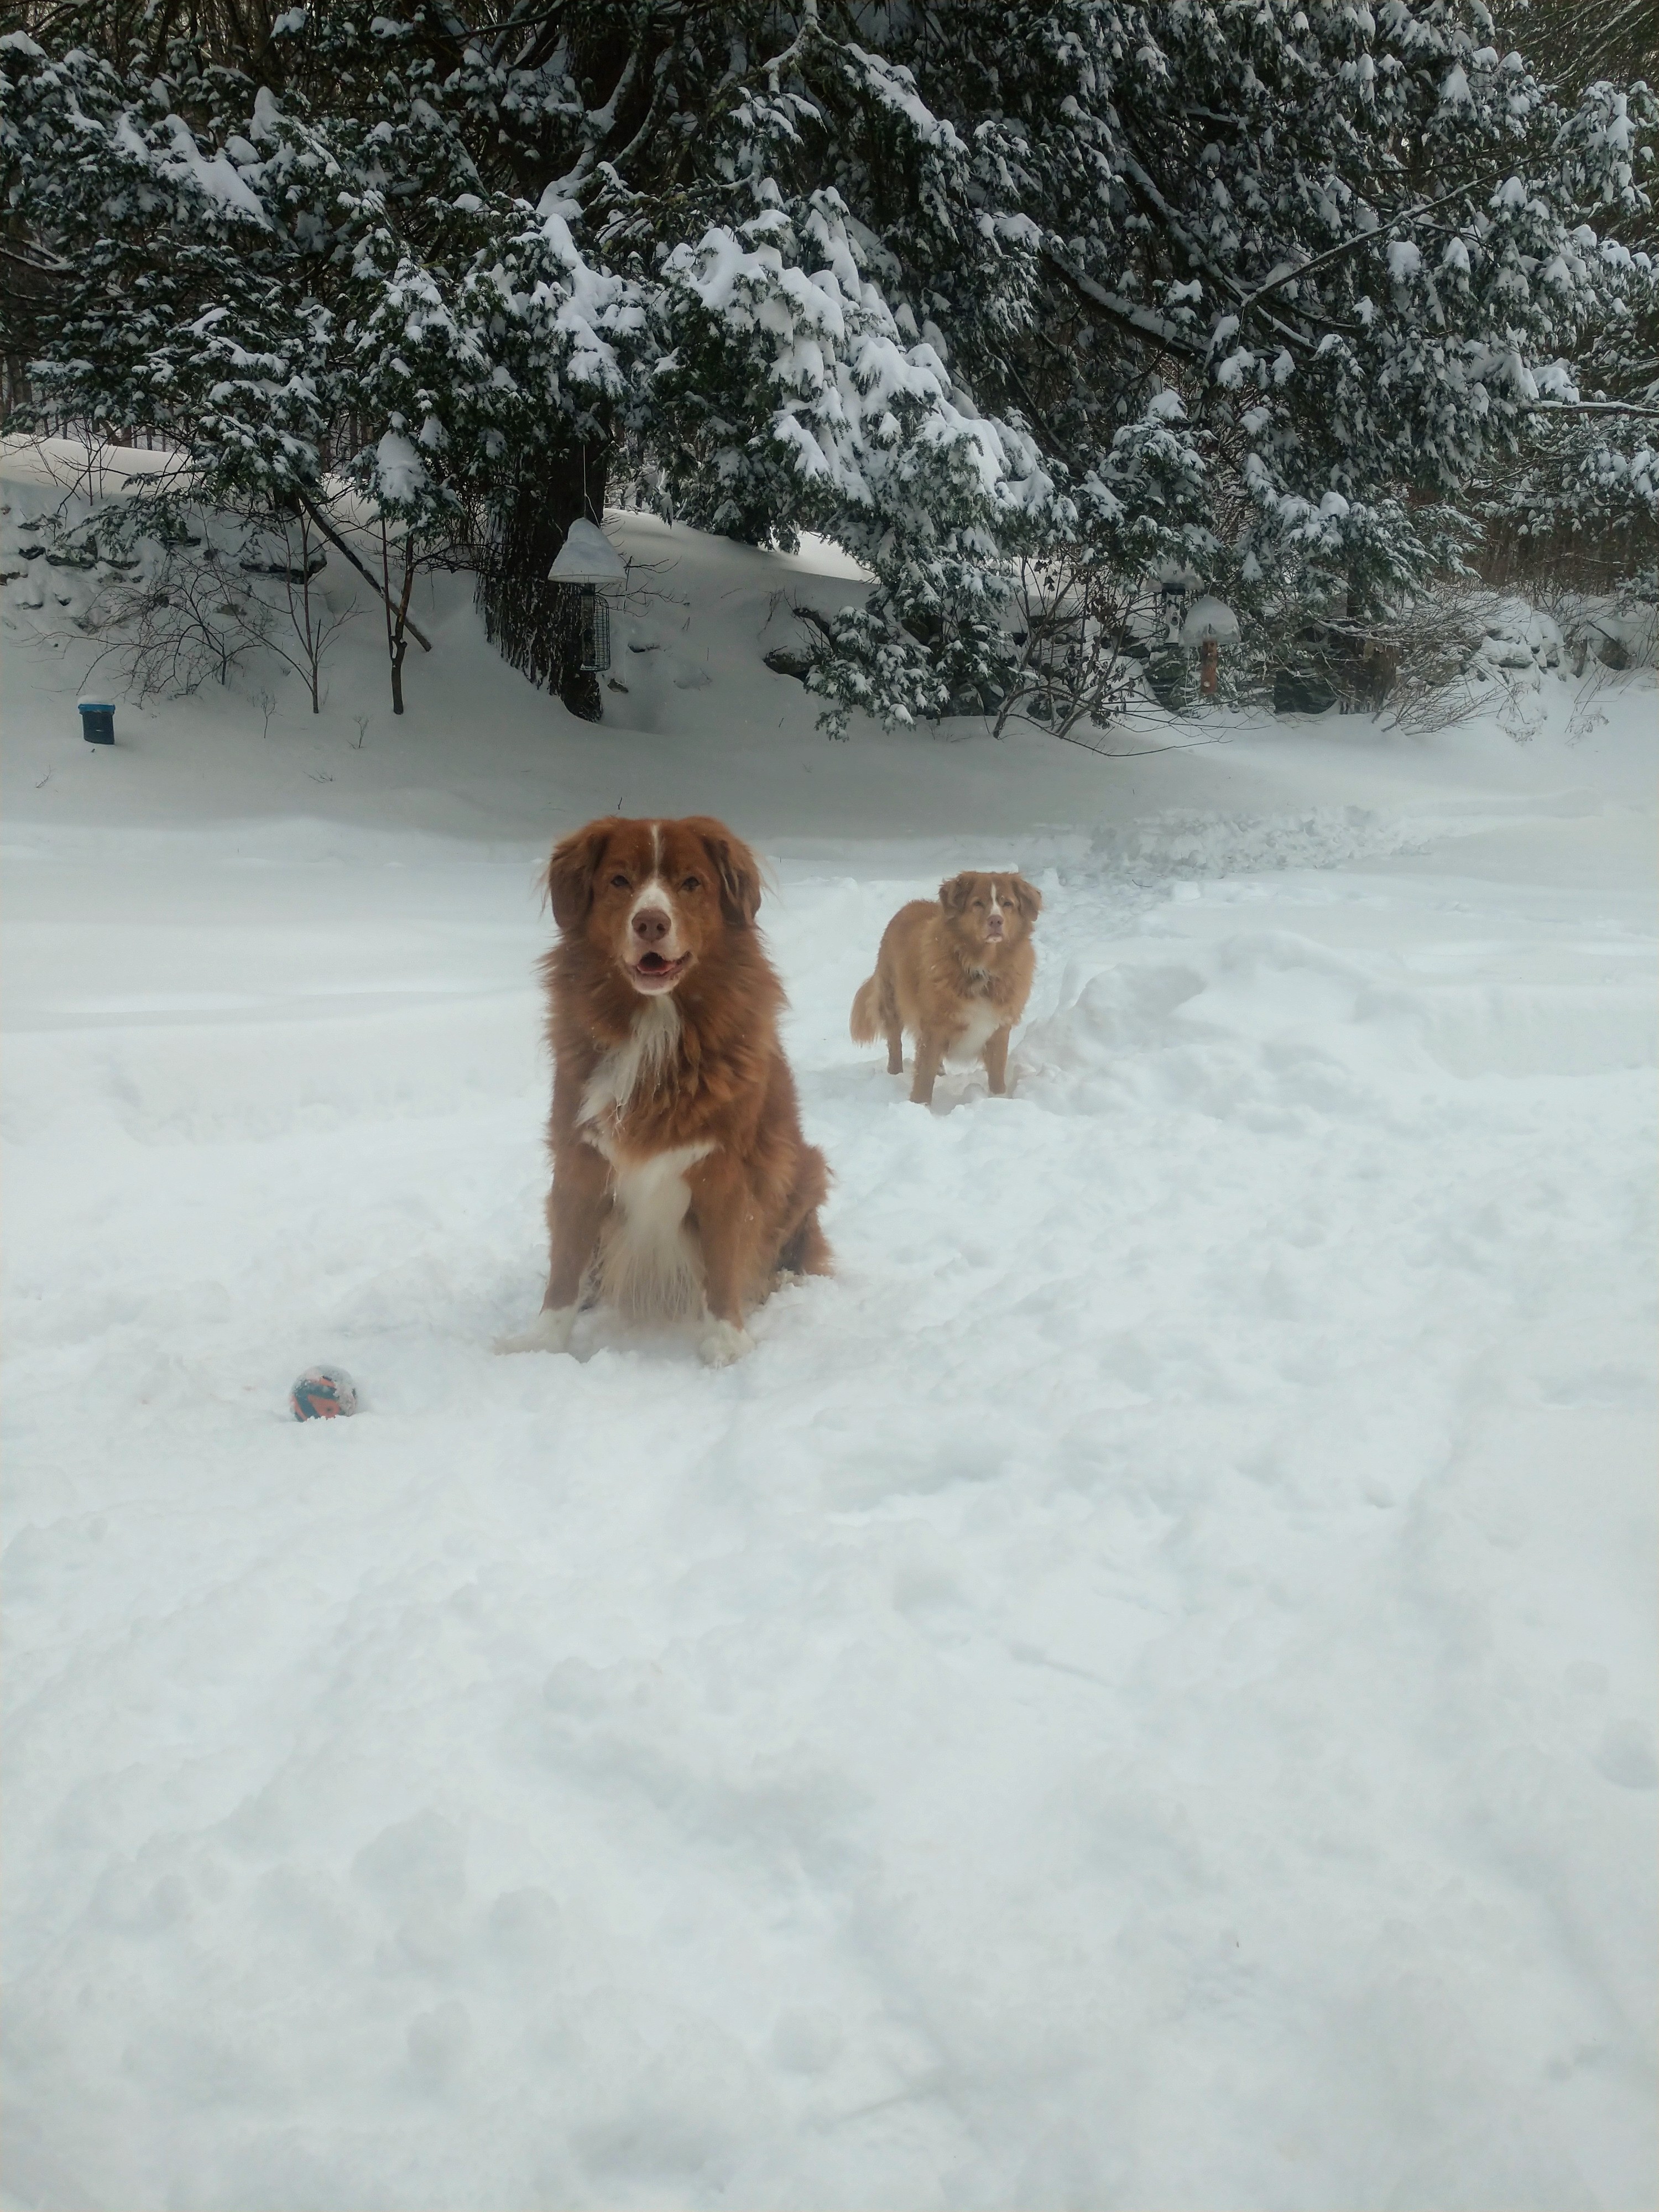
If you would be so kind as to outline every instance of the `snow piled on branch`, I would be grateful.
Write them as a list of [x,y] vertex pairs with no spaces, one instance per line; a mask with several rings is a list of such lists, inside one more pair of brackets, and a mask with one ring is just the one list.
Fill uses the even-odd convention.
[[615,343],[620,336],[642,331],[647,318],[637,288],[623,277],[595,268],[576,246],[570,222],[580,212],[573,206],[545,198],[538,211],[544,240],[558,276],[535,283],[526,303],[528,312],[546,314],[562,344],[563,374],[573,381],[617,398],[626,381]]
[[202,153],[188,123],[176,113],[168,113],[161,124],[161,140],[147,135],[131,110],[125,110],[115,118],[107,132],[111,147],[149,170],[156,178],[199,194],[219,214],[269,228],[271,222],[264,206],[223,149],[210,158]]
[[922,447],[947,456],[987,506],[1030,507],[1053,489],[1032,441],[1021,431],[983,416],[952,379],[936,347],[924,339],[908,344],[881,290],[864,275],[844,203],[831,188],[812,193],[795,222],[782,206],[769,206],[739,227],[710,226],[697,243],[678,246],[665,262],[671,322],[690,311],[715,323],[722,337],[748,351],[777,395],[769,435],[787,450],[803,479],[860,508],[881,507]]
[[416,501],[429,482],[428,469],[407,438],[389,431],[380,439],[375,452],[374,483],[376,498],[388,507],[407,506]]

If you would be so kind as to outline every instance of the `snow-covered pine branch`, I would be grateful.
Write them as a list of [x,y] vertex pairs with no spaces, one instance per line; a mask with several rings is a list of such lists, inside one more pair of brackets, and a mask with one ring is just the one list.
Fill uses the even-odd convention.
[[1474,0],[1310,9],[1292,0],[1079,0],[1012,9],[843,10],[559,0],[499,14],[426,0],[287,13],[264,45],[215,53],[158,27],[140,52],[117,0],[70,0],[46,46],[19,33],[0,41],[6,103],[0,145],[13,241],[34,270],[5,331],[44,409],[90,421],[149,423],[183,442],[204,485],[289,512],[340,473],[416,541],[468,526],[488,627],[514,665],[596,714],[548,568],[571,520],[600,514],[613,471],[648,471],[674,513],[757,543],[787,544],[809,525],[858,552],[878,579],[870,605],[818,644],[815,683],[895,720],[999,697],[1014,657],[1006,607],[1024,561],[1077,557],[1080,532],[1129,584],[1170,554],[1255,619],[1323,595],[1358,614],[1445,557],[1459,528],[1440,521],[1535,459],[1525,497],[1610,518],[1648,511],[1638,406],[1653,381],[1653,266],[1644,240],[1655,103],[1643,86],[1601,81],[1560,101]]

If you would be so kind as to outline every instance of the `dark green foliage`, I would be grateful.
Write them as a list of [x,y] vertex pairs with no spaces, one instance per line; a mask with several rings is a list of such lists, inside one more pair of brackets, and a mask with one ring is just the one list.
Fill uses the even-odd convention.
[[701,5],[698,0],[538,1],[497,15],[408,0],[288,10],[70,0],[4,42],[3,173],[12,252],[28,269],[7,304],[6,345],[46,413],[155,428],[185,443],[208,491],[285,513],[324,504],[342,475],[422,544],[447,532],[470,544],[489,629],[512,661],[591,714],[598,697],[573,665],[571,611],[544,572],[570,519],[600,513],[607,482],[649,480],[673,514],[760,544],[823,530],[869,562],[875,592],[815,640],[811,681],[830,702],[904,720],[1006,702],[1024,680],[1010,608],[1020,595],[1131,599],[1161,562],[1192,569],[1259,627],[1317,613],[1360,625],[1453,554],[1461,499],[1651,517],[1656,472],[1626,429],[1656,293],[1642,233],[1653,104],[1644,89],[1585,84],[1564,100],[1498,36],[1481,0],[1395,0],[1341,9],[1279,0],[1064,0],[1054,5]]

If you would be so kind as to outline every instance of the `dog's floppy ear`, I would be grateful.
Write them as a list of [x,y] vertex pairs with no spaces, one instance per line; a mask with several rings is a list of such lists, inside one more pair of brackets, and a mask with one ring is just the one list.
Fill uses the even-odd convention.
[[720,823],[711,818],[698,818],[694,824],[709,854],[720,883],[722,912],[727,921],[743,927],[753,926],[763,896],[760,866],[750,848]]
[[948,913],[960,914],[964,911],[972,892],[974,878],[971,872],[963,872],[941,884],[939,895],[941,906]]
[[1034,921],[1042,908],[1042,897],[1039,890],[1022,876],[1017,875],[1012,878],[1012,888],[1016,905],[1027,921]]
[[556,923],[562,931],[574,928],[584,920],[591,906],[594,876],[606,842],[619,817],[607,817],[592,822],[560,842],[552,851],[547,873],[547,889]]

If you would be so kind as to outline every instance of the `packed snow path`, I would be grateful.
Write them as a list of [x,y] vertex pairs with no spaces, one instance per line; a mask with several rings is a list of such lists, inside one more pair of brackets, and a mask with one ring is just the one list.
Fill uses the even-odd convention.
[[[766,909],[809,1132],[830,1155],[838,1275],[773,1300],[746,1363],[711,1376],[689,1339],[583,1323],[576,1358],[493,1358],[491,1336],[534,1312],[543,1267],[535,854],[592,805],[558,791],[481,839],[457,765],[453,836],[369,826],[215,804],[132,829],[111,802],[50,812],[60,699],[43,678],[15,712],[9,899],[5,2205],[507,2212],[530,2206],[1630,2206],[1654,2195],[1652,688],[1638,678],[1599,733],[1357,747],[1343,732],[1241,733],[1257,802],[1241,807],[1232,753],[1127,771],[1050,753],[899,749],[941,798],[944,827],[908,834],[873,738],[866,833],[799,807],[750,823],[729,763],[706,796],[776,856]],[[890,912],[956,866],[1014,861],[1044,887],[1038,986],[1006,1102],[958,1073],[927,1113],[846,1036],[847,1010]],[[360,1381],[356,1420],[298,1427],[283,1412],[291,1376],[328,1355]],[[678,803],[693,764],[580,732],[639,780],[632,805]],[[98,764],[143,811],[142,753]],[[1094,776],[1094,828],[1049,829]]]

